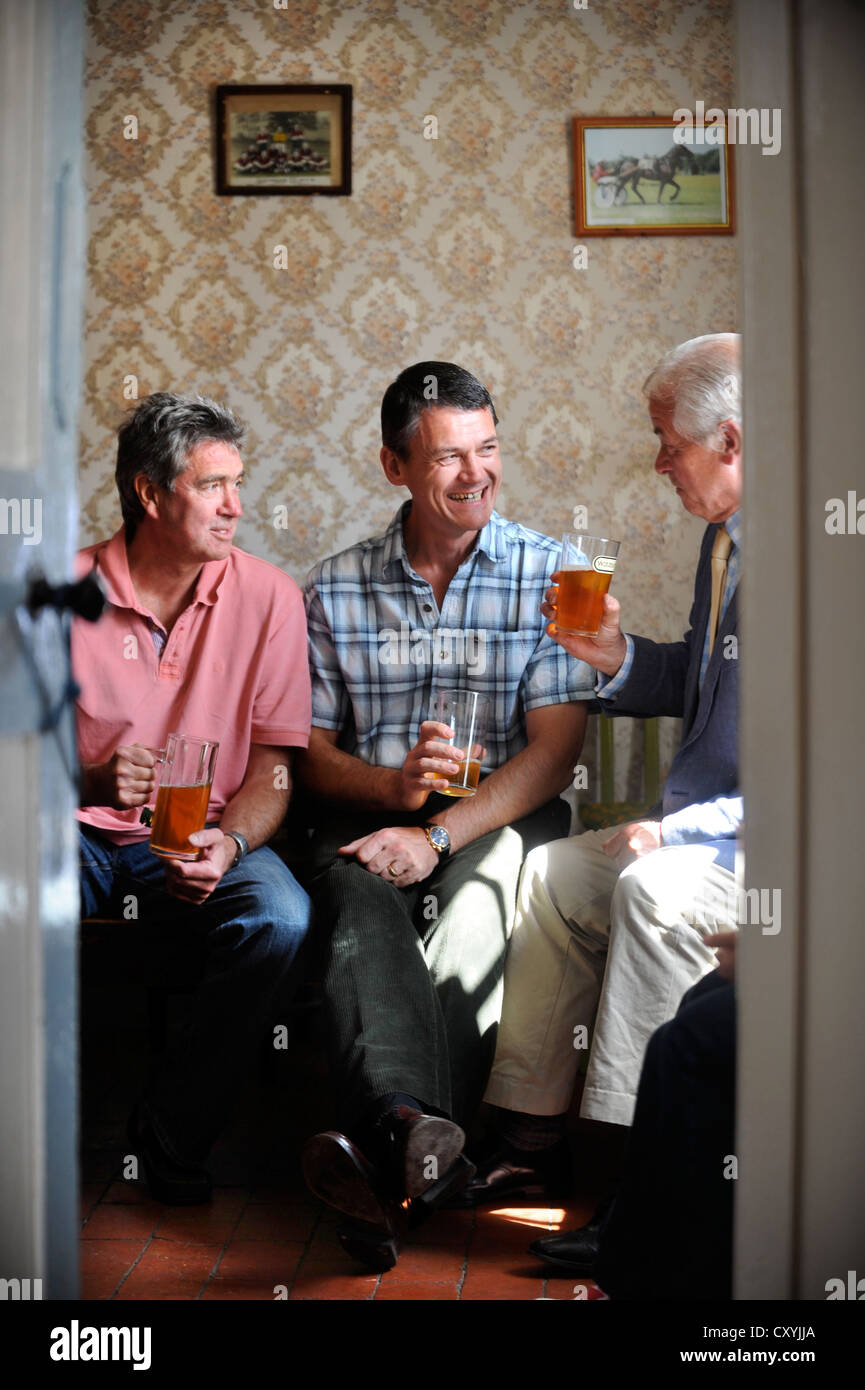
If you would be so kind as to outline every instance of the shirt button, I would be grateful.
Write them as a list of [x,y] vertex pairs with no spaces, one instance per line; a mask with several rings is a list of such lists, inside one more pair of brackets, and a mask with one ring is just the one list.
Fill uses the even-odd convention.
[[423,612],[432,612],[433,610],[432,605],[426,602],[423,606]]

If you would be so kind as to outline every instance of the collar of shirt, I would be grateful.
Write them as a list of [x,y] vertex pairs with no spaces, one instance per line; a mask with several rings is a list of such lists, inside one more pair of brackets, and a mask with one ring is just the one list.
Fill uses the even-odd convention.
[[[413,503],[410,498],[398,508],[385,534],[382,550],[381,572],[385,579],[395,578],[400,567],[407,575],[416,577],[406,552],[404,538],[404,527]],[[495,564],[507,556],[502,534],[508,523],[494,511],[488,522],[478,534],[476,542],[467,560],[481,552]]]
[[[99,571],[106,583],[108,600],[115,606],[130,609],[147,619],[152,619],[152,615],[138,600],[130,574],[125,539],[125,527],[121,528],[96,555]],[[220,588],[228,569],[228,558],[220,561],[205,562],[202,566],[191,602],[211,605],[216,602]]]

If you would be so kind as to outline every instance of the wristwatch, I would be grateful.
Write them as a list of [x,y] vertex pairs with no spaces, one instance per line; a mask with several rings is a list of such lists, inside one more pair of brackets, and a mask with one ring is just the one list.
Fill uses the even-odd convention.
[[238,832],[232,830],[223,833],[227,836],[231,838],[236,842],[237,850],[234,859],[229,867],[233,868],[240,864],[249,852],[249,846],[248,842],[244,836]]
[[438,823],[430,822],[424,825],[424,830],[429,843],[437,852],[442,862],[451,854],[451,844],[448,832],[444,826]]

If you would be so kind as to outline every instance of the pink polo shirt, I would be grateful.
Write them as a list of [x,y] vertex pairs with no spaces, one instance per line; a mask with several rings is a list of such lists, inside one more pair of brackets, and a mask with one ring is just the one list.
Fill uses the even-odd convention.
[[[243,782],[251,744],[306,747],[309,739],[311,705],[305,618],[301,593],[294,581],[274,566],[234,547],[225,560],[204,563],[192,599],[168,635],[155,617],[138,602],[129,573],[123,527],[111,539],[78,552],[79,576],[95,567],[110,601],[96,624],[76,619],[72,626],[72,670],[82,690],[77,702],[78,751],[82,763],[107,762],[118,746],[139,743],[154,749],[164,746],[168,733],[176,732],[220,742],[207,822],[216,822]],[[140,807],[125,812],[104,807],[83,807],[77,815],[119,845],[147,839],[149,830],[140,823]],[[164,642],[160,658],[154,643],[154,629]]]

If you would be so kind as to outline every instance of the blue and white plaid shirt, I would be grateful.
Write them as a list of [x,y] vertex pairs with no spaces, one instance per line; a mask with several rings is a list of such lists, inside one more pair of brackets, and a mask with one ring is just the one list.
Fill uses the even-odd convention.
[[492,513],[474,548],[452,579],[440,612],[431,584],[414,571],[406,555],[403,532],[411,501],[401,505],[386,531],[318,564],[309,574],[304,591],[307,609],[314,726],[340,731],[339,747],[369,764],[398,768],[418,739],[421,722],[433,716],[436,692],[449,687],[480,692],[491,700],[484,772],[500,767],[527,746],[525,713],[534,708],[594,698],[594,670],[571,657],[547,636],[540,606],[551,575],[560,563],[560,546],[552,539]]
[[[721,600],[718,622],[719,628],[738,583],[741,564],[742,514],[739,508],[723,523],[733,543],[728,556],[725,584]],[[626,633],[626,654],[622,665],[614,677],[610,678],[598,672],[596,692],[602,698],[608,698],[618,693],[625,683],[630,673],[634,658],[635,647],[631,636]],[[701,657],[699,684],[701,688],[709,661],[709,633],[707,625]]]

